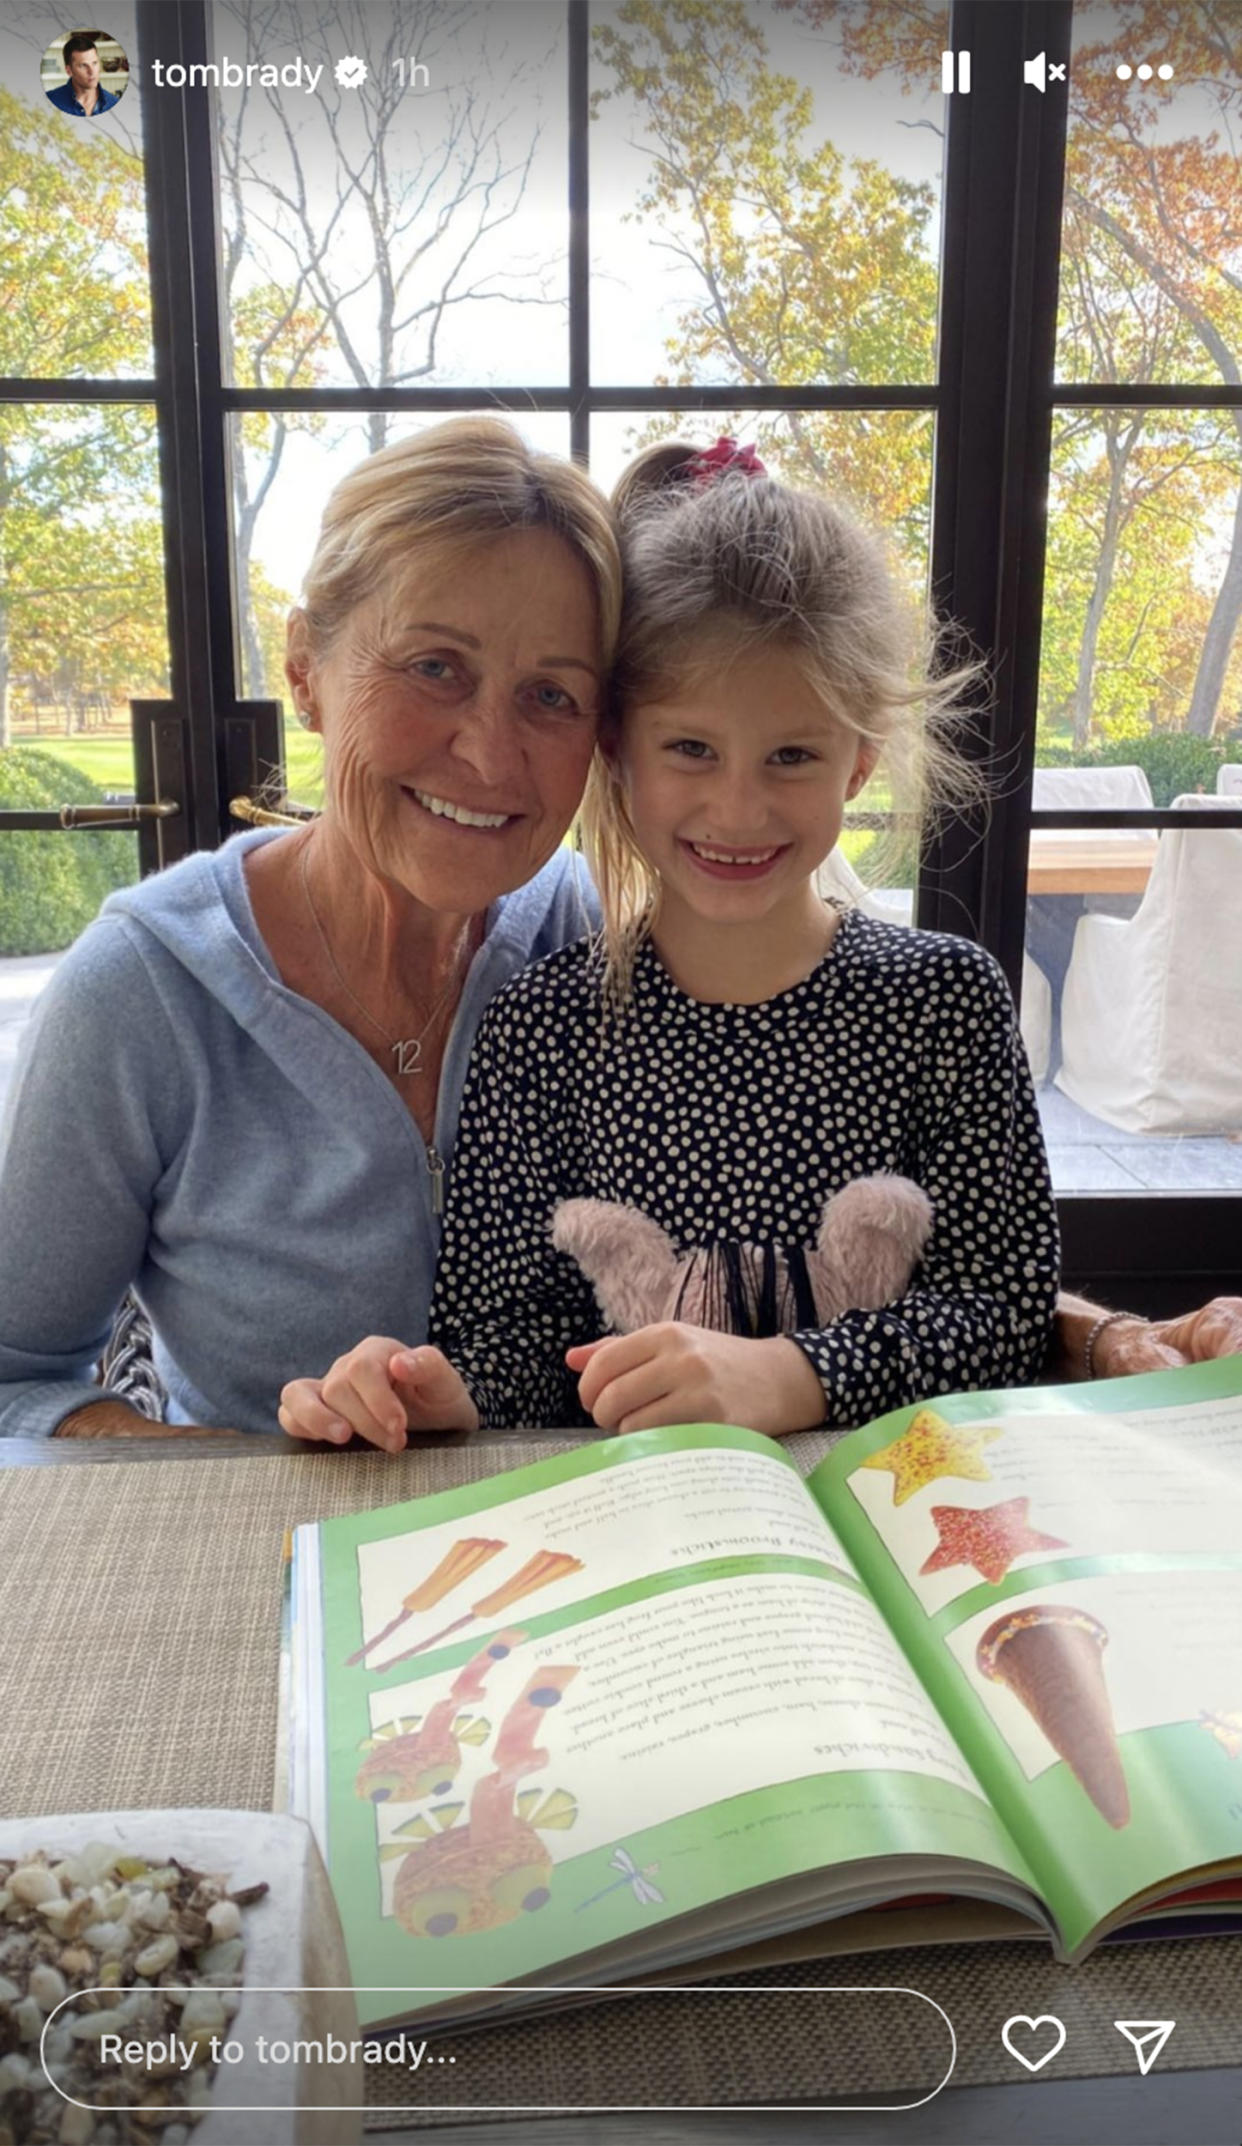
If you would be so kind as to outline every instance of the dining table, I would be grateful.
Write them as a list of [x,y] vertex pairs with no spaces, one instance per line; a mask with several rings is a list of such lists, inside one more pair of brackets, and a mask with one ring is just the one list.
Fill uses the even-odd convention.
[[1031,831],[1028,858],[1027,889],[1029,895],[1141,895],[1148,886],[1160,836],[1154,831],[1124,830],[1036,829]]
[[[1011,2146],[1147,2146],[1169,2140],[1235,2146],[1242,2135],[1242,1936],[1108,1944],[1076,1968],[1057,1963],[1045,1939],[886,1945],[880,1937],[847,1953],[714,1975],[707,1964],[677,1978],[694,1988],[613,1993],[568,2012],[479,2027],[469,2036],[474,2094],[440,2114],[402,2104],[401,2078],[369,2077],[365,2133],[410,2142],[442,2130],[449,2146],[770,2146],[770,2142],[1011,2142]],[[537,1430],[423,1438],[399,1455],[300,1446],[285,1438],[224,1432],[157,1434],[146,1437],[0,1441],[0,1818],[125,1808],[271,1809],[275,1797],[283,1559],[287,1528],[473,1481],[580,1444],[581,1432]],[[947,2084],[892,2024],[893,1997],[912,1992],[939,2009],[953,2040]],[[1062,2043],[1035,2073],[1015,2054],[1014,2021],[1061,2023]],[[1144,2077],[1117,2022],[1175,2020],[1157,2065]],[[822,1430],[789,1441],[799,1468],[813,1467],[834,1438]]]

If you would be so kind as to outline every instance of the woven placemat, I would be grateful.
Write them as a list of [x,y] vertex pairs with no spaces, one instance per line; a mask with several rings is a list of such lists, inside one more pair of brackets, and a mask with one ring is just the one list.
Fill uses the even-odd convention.
[[[23,1636],[0,1663],[0,1722],[25,1724],[21,1735],[0,1736],[0,1816],[99,1808],[206,1806],[271,1809],[273,1802],[283,1542],[286,1528],[483,1479],[514,1463],[514,1448],[463,1441],[460,1447],[410,1450],[401,1455],[299,1451],[272,1456],[0,1469],[0,1633]],[[522,1444],[523,1463],[563,1451],[566,1441]]]
[[[1001,2042],[1001,2028],[1014,2015],[1054,2014],[1066,2027],[1065,2046],[1038,2075],[1041,2080],[1136,2074],[1135,2053],[1113,2021],[1176,2019],[1175,2031],[1159,2055],[1160,2071],[1242,2063],[1242,1951],[1234,1939],[1214,1940],[1150,1942],[1107,1948],[1077,1969],[1060,1966],[1041,1942],[941,1945],[848,1955],[723,1978],[711,1987],[743,1992],[726,2000],[675,1991],[614,1998],[551,2018],[520,2021],[442,2039],[455,2056],[452,2091],[464,2112],[487,2103],[508,2105],[508,2121],[521,2117],[522,2106],[739,2108],[783,2101],[833,2105],[919,2099],[944,2077],[949,2044],[944,2023],[931,2007],[884,1990],[919,1990],[947,2012],[957,2039],[953,2086],[1013,2084],[1029,2080]],[[369,2077],[366,2130],[431,2128],[450,2119],[418,2114],[405,2075],[395,2069]],[[830,1986],[876,1990],[875,1999],[852,1998],[838,2009],[812,1993]],[[762,1995],[765,1989],[804,1991],[806,1995]]]
[[[0,1470],[0,1814],[9,1817],[77,1809],[197,1806],[270,1809],[273,1795],[282,1538],[288,1526],[442,1489],[565,1449],[565,1440],[500,1447],[480,1442],[387,1455],[319,1453]],[[895,2068],[925,2078],[929,2060],[917,2037],[938,2031],[928,2007],[912,2008],[900,2033],[884,2004],[851,2014],[851,2033],[831,2042],[807,2032],[813,2000],[798,1996],[762,1998],[726,2003],[665,1993],[612,2000],[568,2015],[476,2030],[453,2087],[463,2104],[581,2105],[586,2080],[598,2105],[624,2108],[635,2099],[636,2050],[641,2051],[642,2101],[722,2107],[892,2089]],[[1120,1947],[1075,1970],[1059,1968],[1039,1944],[914,1947],[752,1972],[732,1979],[767,1986],[906,1985],[943,2004],[959,2032],[959,2082],[1012,2081],[1015,2067],[998,2040],[1009,2014],[1054,2012],[1067,2024],[1067,2044],[1041,2078],[1134,2072],[1133,2053],[1111,2025],[1115,2018],[1176,2017],[1179,2027],[1160,2059],[1162,2069],[1237,2062],[1242,2054],[1242,1950],[1228,1939]],[[410,2098],[404,2075],[374,2070],[367,2080],[377,2128]],[[829,1441],[807,1433],[798,1461],[809,1466]]]

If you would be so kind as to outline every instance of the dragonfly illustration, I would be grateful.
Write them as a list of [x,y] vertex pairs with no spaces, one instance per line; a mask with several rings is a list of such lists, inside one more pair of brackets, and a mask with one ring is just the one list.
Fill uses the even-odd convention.
[[653,1862],[640,1869],[626,1848],[619,1845],[614,1850],[610,1860],[611,1866],[622,1874],[601,1890],[577,1905],[576,1912],[589,1907],[613,1892],[629,1885],[636,1900],[641,1905],[661,1904],[665,1897],[658,1888],[648,1881],[659,1871],[659,1862]]

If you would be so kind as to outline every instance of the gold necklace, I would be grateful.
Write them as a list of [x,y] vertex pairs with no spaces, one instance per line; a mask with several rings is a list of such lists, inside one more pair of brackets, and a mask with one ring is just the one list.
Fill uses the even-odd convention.
[[437,1018],[462,979],[454,975],[416,1036],[393,1039],[351,989],[340,969],[311,895],[307,871],[308,843],[302,846],[299,861],[300,878],[308,909],[324,953],[338,985],[347,999],[384,1041],[395,1060],[395,1077],[409,1077],[421,1071],[422,1045]]

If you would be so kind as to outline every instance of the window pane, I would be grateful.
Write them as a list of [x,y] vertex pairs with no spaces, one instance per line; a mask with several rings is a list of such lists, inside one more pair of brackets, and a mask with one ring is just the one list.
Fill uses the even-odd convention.
[[[1027,1040],[1044,1081],[1039,1102],[1058,1190],[1202,1190],[1242,1187],[1242,1095],[1237,1078],[1242,1049],[1242,828],[1166,830],[1152,839],[1141,892],[1113,892],[1113,886],[1139,885],[1101,852],[1107,837],[1088,837],[1090,847],[1079,860],[1065,851],[1064,893],[1033,896],[1029,907],[1023,1030],[1038,1028],[1046,1058]],[[1192,796],[1185,803],[1225,811],[1238,800]],[[1032,841],[1032,875],[1047,874],[1047,858],[1037,864],[1038,835]]]
[[0,609],[0,747],[59,756],[104,791],[133,792],[129,705],[131,698],[160,697],[170,690],[154,411],[147,405],[56,405],[0,407],[0,553],[3,599]]
[[133,4],[108,5],[108,38],[100,31],[100,85],[120,102],[88,119],[60,111],[48,101],[47,89],[63,90],[69,79],[60,53],[69,27],[49,43],[56,22],[46,9],[15,0],[0,23],[0,196],[5,202],[0,320],[0,374],[17,378],[149,378],[153,371],[141,115],[138,95],[119,62],[137,63]]
[[1061,410],[1056,414],[1052,455],[1037,758],[1046,763],[1089,757],[1140,761],[1163,780],[1166,801],[1180,790],[1213,789],[1216,762],[1242,725],[1242,651],[1236,631],[1242,607],[1242,528],[1236,527],[1242,478],[1242,447],[1234,412]]
[[920,383],[934,378],[943,111],[938,52],[948,41],[948,9],[931,4],[897,11],[811,0],[779,8],[770,1],[667,0],[658,8],[608,5],[592,8],[592,363],[597,381],[616,384],[668,380],[777,384]]
[[[925,601],[929,575],[929,516],[933,419],[926,412],[757,412],[740,409],[732,413],[596,414],[591,423],[591,475],[608,492],[634,454],[658,440],[675,438],[710,445],[721,432],[755,445],[771,474],[789,483],[826,492],[850,505],[863,521],[884,531],[891,540],[893,565],[916,603]],[[839,851],[884,914],[909,922],[918,849],[913,834],[893,823],[893,800],[882,766],[849,809]]]
[[[1171,13],[1144,0],[1077,6],[1069,82],[1069,132],[1060,293],[1058,375],[1066,381],[1190,383],[1236,380],[1242,340],[1238,295],[1242,261],[1242,230],[1238,218],[1237,138],[1242,115],[1242,20],[1236,7],[1184,6]],[[1118,64],[1134,68],[1128,80],[1117,79]],[[1139,65],[1154,69],[1147,81],[1138,78]],[[1158,78],[1161,64],[1172,68],[1168,80]]]
[[[567,70],[561,0],[477,0],[454,6],[338,0],[315,5],[218,0],[212,11],[215,59],[223,73],[216,97],[227,375],[240,386],[366,386],[464,382],[563,383],[567,376]],[[349,56],[367,67],[364,83],[337,85],[333,68]],[[285,71],[284,83],[258,80],[258,67]]]
[[[1034,804],[1044,809],[1171,807],[1180,796],[1194,803],[1228,791],[1242,757],[1242,653],[1236,628],[1242,604],[1235,528],[1242,458],[1232,412],[1119,410],[1059,411],[1054,436]],[[1242,831],[1035,830],[1029,844],[1026,1013],[1043,1040],[1032,1054],[1045,1073],[1041,1102],[1057,1185],[1064,1190],[1223,1187],[1242,1183],[1242,1112],[1236,1069],[1242,1049]]]
[[[364,457],[381,447],[444,421],[444,413],[408,414],[364,412],[354,416],[251,413],[228,420],[233,481],[235,590],[244,697],[284,700],[286,764],[290,794],[302,803],[320,803],[322,780],[319,740],[299,727],[289,704],[283,669],[286,616],[298,597],[314,548],[323,507],[333,486]],[[569,419],[562,413],[502,412],[536,451],[569,456]],[[493,406],[481,406],[477,414],[498,414]]]

